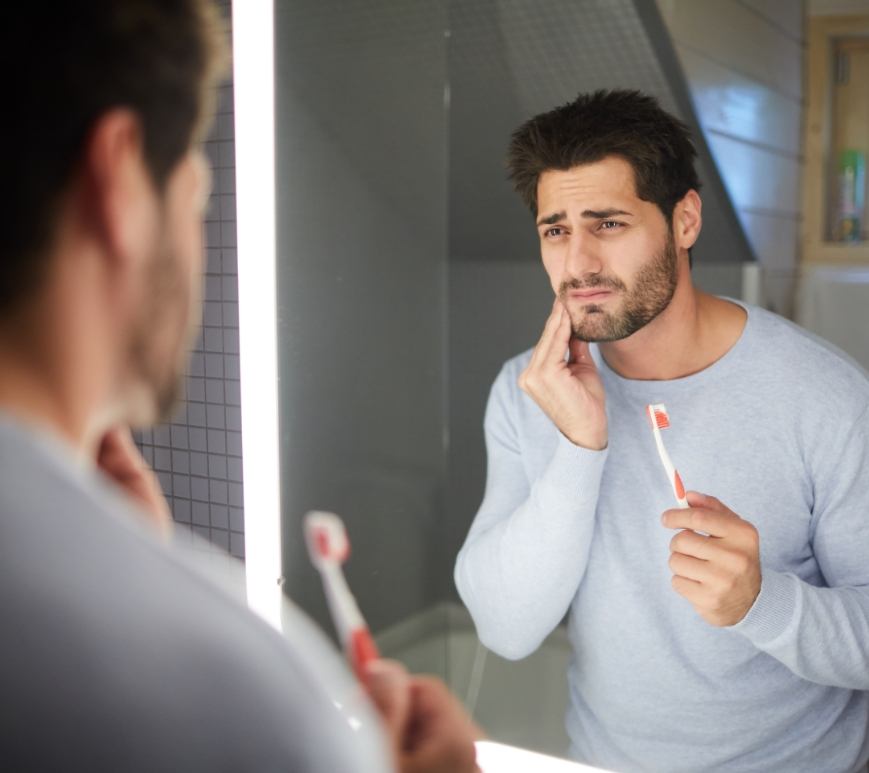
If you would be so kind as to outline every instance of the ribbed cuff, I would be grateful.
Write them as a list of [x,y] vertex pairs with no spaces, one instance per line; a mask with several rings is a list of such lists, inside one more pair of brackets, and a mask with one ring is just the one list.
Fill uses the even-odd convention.
[[799,603],[799,581],[796,576],[764,569],[760,593],[743,620],[728,628],[745,636],[756,646],[761,649],[771,646],[783,635],[787,632],[797,615]]

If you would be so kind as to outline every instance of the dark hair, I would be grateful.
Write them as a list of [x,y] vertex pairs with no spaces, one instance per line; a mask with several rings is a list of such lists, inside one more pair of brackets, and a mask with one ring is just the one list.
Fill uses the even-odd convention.
[[688,127],[681,121],[663,110],[654,98],[636,91],[625,90],[599,91],[589,94],[580,94],[574,101],[532,118],[513,133],[509,147],[507,165],[515,189],[536,217],[537,213],[537,186],[541,174],[549,170],[566,170],[579,165],[597,162],[609,156],[619,156],[630,164],[634,172],[637,195],[642,199],[656,204],[670,224],[675,206],[690,189],[699,190],[700,184],[694,165],[696,152]]
[[172,169],[205,132],[212,113],[215,88],[225,66],[226,44],[220,13],[210,0],[80,0],[52,4],[18,3],[5,12],[0,30],[0,71],[5,72],[5,117],[0,124],[0,148],[5,155],[0,200],[4,221],[0,234],[0,311],[4,311],[34,290],[41,278],[47,250],[54,235],[57,207],[79,161],[90,130],[105,111],[127,106],[137,114],[143,130],[144,157],[156,187],[161,191]]

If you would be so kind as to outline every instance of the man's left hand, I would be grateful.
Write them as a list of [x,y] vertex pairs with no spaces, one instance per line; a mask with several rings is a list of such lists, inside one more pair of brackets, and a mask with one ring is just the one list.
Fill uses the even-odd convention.
[[689,508],[667,510],[662,517],[664,527],[683,530],[674,536],[670,544],[671,553],[669,565],[673,573],[672,587],[690,602],[701,617],[712,625],[723,627],[736,624],[744,618],[758,596],[761,585],[761,573],[759,553],[759,536],[756,528],[736,514],[715,498],[691,491],[687,493]]
[[101,439],[97,452],[97,464],[100,469],[126,491],[138,504],[165,538],[171,534],[173,520],[166,500],[157,477],[142,456],[136,446],[129,428],[125,427],[116,427],[107,432]]

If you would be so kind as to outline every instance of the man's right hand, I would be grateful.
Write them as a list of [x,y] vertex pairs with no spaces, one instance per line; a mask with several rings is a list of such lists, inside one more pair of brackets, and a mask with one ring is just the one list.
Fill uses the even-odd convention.
[[[608,438],[604,388],[596,366],[589,352],[588,343],[572,338],[570,317],[564,305],[557,298],[540,340],[535,348],[528,366],[519,378],[519,385],[540,407],[564,435],[576,445],[593,450],[600,450],[607,446]],[[565,360],[565,352],[569,350],[569,358]]]
[[479,773],[476,758],[475,740],[483,736],[456,699],[441,681],[435,678],[409,675],[400,663],[387,660],[378,660],[369,664],[365,679],[365,686],[383,719],[391,741],[399,773]]

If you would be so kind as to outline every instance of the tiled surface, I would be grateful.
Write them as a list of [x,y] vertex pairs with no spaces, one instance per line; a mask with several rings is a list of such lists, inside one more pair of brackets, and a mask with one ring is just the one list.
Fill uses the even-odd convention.
[[[205,146],[213,171],[213,191],[205,223],[207,252],[202,328],[190,360],[186,380],[186,397],[172,422],[142,433],[138,438],[144,457],[156,470],[181,534],[185,528],[240,557],[244,558],[243,480],[242,476],[235,185],[233,89],[231,81],[220,87],[215,121]],[[229,2],[222,2],[224,13],[229,18]]]

